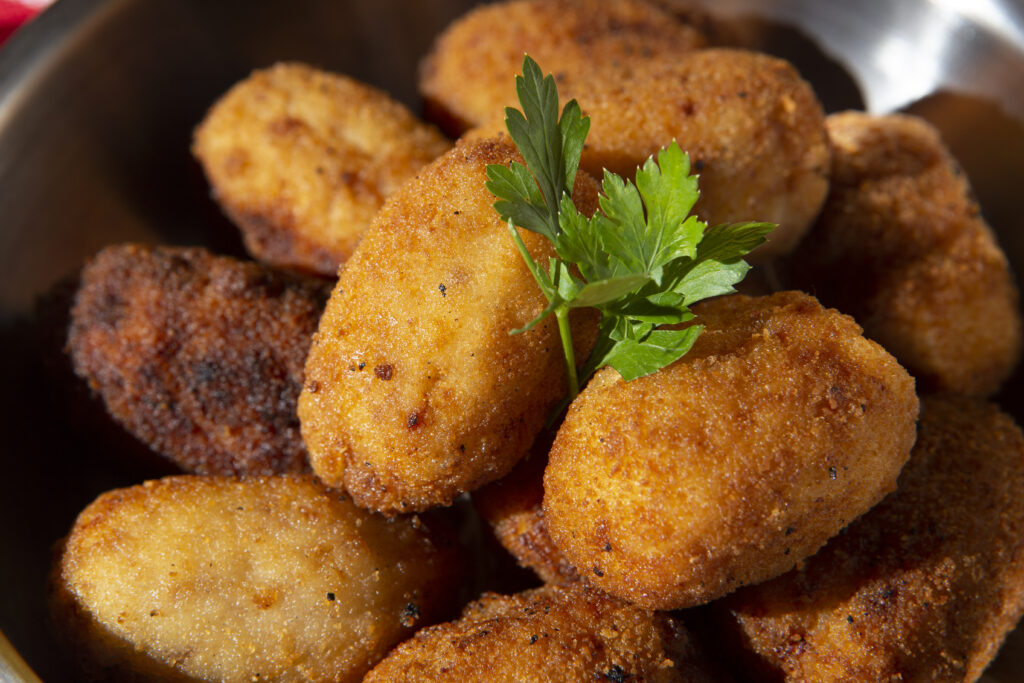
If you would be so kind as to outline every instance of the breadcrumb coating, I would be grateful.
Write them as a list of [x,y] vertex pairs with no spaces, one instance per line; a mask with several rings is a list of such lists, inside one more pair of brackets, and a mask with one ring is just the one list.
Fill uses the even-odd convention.
[[122,245],[105,248],[85,265],[72,312],[67,344],[75,370],[102,399],[110,415],[141,440],[185,470],[202,474],[267,474],[308,470],[308,457],[300,435],[297,406],[306,354],[329,290],[323,281],[295,277],[252,263],[213,255],[203,249]]
[[547,586],[511,596],[487,594],[467,607],[459,620],[424,629],[390,653],[366,678],[367,683],[430,681],[511,681],[532,682],[600,680],[703,683],[716,680],[691,642],[683,625],[667,615],[643,610],[580,585],[567,587]]
[[347,497],[324,488],[309,477],[280,476],[243,479],[182,475],[105,493],[82,512],[59,554],[50,595],[55,620],[75,653],[83,674],[122,680],[249,682],[255,680],[357,682],[392,647],[418,628],[447,616],[455,608],[461,574],[457,551],[441,530],[418,518],[387,519],[356,507]]
[[890,492],[914,442],[918,404],[912,379],[881,346],[864,338],[851,318],[825,308],[804,293],[784,292],[760,299],[736,295],[698,304],[694,310],[706,329],[686,356],[660,371],[627,383],[610,367],[598,372],[572,405],[553,445],[544,478],[544,521],[553,540],[587,581],[614,595],[652,609],[676,609],[704,603],[746,585],[785,573]]
[[787,264],[789,284],[813,293],[823,301],[851,315],[865,328],[865,334],[885,346],[917,379],[922,391],[951,391],[984,397],[993,394],[1014,370],[1020,357],[1022,333],[1017,291],[1005,256],[981,214],[967,180],[944,145],[937,130],[922,119],[904,115],[873,116],[855,111],[828,116],[827,127],[834,151],[832,191],[816,225]]
[[223,210],[241,228],[247,249],[255,258],[276,266],[295,268],[333,277],[349,256],[385,199],[426,164],[451,147],[437,129],[418,120],[406,107],[378,89],[343,75],[329,73],[299,63],[281,63],[253,73],[218,99],[194,133],[193,153],[202,165]]
[[[324,312],[306,364],[306,384],[299,398],[299,414],[314,470],[328,485],[343,485],[360,505],[388,512],[403,512],[450,504],[454,497],[504,476],[525,455],[552,408],[566,392],[564,360],[554,317],[523,334],[510,334],[539,315],[548,305],[493,205],[495,199],[486,188],[485,166],[520,159],[511,146],[494,140],[461,144],[425,169],[388,201],[343,272]],[[577,355],[583,358],[597,335],[594,317],[578,317],[573,329]],[[596,183],[582,172],[576,180],[576,206],[589,215],[596,208]],[[520,232],[534,259],[542,263],[555,253],[549,241],[539,234]]]
[[792,572],[760,586],[745,589],[713,606],[718,618],[750,652],[750,663],[761,680],[810,681],[831,680],[969,682],[978,679],[1024,611],[1024,436],[1013,420],[992,404],[962,396],[944,395],[923,398],[917,441],[909,462],[899,477],[899,489]]
[[519,0],[482,5],[457,19],[438,38],[420,68],[419,88],[429,117],[455,138],[471,128],[502,116],[505,106],[518,106],[513,77],[521,72],[524,55],[529,54],[546,72],[556,75],[560,91],[582,77],[613,78],[637,59],[663,56],[670,60],[704,44],[698,32],[642,0]]
[[[691,172],[698,174],[701,196],[693,211],[710,225],[747,221],[775,222],[767,242],[746,257],[751,263],[763,262],[792,250],[816,218],[829,190],[830,160],[822,108],[810,86],[787,61],[754,52],[725,48],[696,50],[672,59],[636,59],[615,78],[582,76],[558,90],[563,102],[575,98],[590,121],[590,129],[581,159],[581,167],[599,179],[606,169],[630,180],[645,161],[674,140],[691,159]],[[465,137],[476,139],[505,133],[504,117],[490,120],[467,132]]]
[[520,566],[533,570],[544,582],[564,584],[579,579],[578,573],[552,541],[545,527],[542,507],[543,493],[543,475],[547,462],[547,450],[550,446],[550,438],[542,442],[543,452],[535,445],[530,455],[522,460],[508,475],[474,492],[472,498],[475,508],[490,527],[496,539],[516,560]]

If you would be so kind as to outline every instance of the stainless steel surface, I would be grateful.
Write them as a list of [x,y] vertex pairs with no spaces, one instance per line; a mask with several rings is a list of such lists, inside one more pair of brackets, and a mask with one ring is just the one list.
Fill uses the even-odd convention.
[[7,683],[39,683],[39,679],[14,649],[0,631],[0,682]]
[[[282,59],[300,59],[378,84],[415,108],[415,67],[435,33],[473,1],[355,0],[225,3],[202,0],[60,0],[0,50],[0,335],[0,402],[4,460],[0,483],[0,629],[44,681],[74,679],[61,665],[45,621],[45,581],[52,544],[67,531],[76,513],[99,492],[160,472],[151,462],[126,460],[119,451],[136,446],[120,435],[97,435],[89,414],[67,412],[77,401],[58,362],[64,290],[54,287],[102,245],[125,240],[206,245],[220,252],[241,254],[240,240],[209,199],[207,185],[188,153],[191,129],[217,95],[253,68]],[[1019,230],[1024,156],[1024,16],[1020,3],[970,0],[718,0],[708,5],[723,16],[761,18],[745,34],[751,42],[795,61],[832,110],[863,104],[876,111],[908,107],[937,123],[972,179],[986,215],[995,227],[1018,273],[1024,272],[1024,231]],[[987,676],[1002,683],[1024,680],[1024,634],[1018,629]],[[1024,377],[1019,372],[998,400],[1020,421],[1024,421]],[[0,679],[20,680],[16,662],[0,648]]]
[[900,110],[917,100],[944,89],[997,101],[1010,113],[1024,120],[1024,56],[1024,7],[1018,2],[994,0],[860,0],[853,2],[802,0],[719,0],[707,6],[719,16],[761,16],[799,28],[812,37],[821,49],[847,67],[862,90],[868,110],[877,113]]

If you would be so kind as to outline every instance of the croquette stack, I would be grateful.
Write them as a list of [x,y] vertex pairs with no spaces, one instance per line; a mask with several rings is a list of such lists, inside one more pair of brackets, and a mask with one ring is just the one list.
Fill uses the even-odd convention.
[[[651,0],[513,0],[483,5],[451,24],[422,59],[419,80],[428,124],[372,86],[297,63],[273,65],[236,84],[197,125],[193,149],[221,206],[242,232],[253,263],[184,247],[109,246],[84,265],[67,341],[74,368],[118,423],[183,472],[106,493],[83,511],[56,553],[49,596],[55,625],[83,678],[152,681],[977,681],[1024,610],[1024,434],[989,400],[1017,366],[1022,341],[1018,296],[1006,259],[938,132],[919,118],[846,112],[826,115],[810,86],[787,61],[716,42],[708,20]],[[502,123],[525,52],[556,78],[562,103],[574,98],[592,123],[571,199],[586,216],[599,210],[599,179],[606,169],[626,177],[673,139],[689,154],[703,193],[694,210],[709,225],[754,219],[779,225],[749,260],[772,273],[761,296],[729,294],[693,308],[703,332],[687,356],[653,374],[627,382],[610,366],[599,371],[563,414],[554,412],[568,385],[555,320],[512,336],[547,305],[485,186],[487,165],[522,161]],[[571,319],[577,359],[585,359],[597,337],[597,316],[578,310]],[[523,232],[525,247],[540,264],[555,253],[547,239]],[[534,577],[494,576],[508,554]]]

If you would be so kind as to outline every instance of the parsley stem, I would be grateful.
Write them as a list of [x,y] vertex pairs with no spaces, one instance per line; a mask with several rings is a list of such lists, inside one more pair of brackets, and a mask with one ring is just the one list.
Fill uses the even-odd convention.
[[579,384],[569,321],[569,306],[559,306],[555,311],[565,359],[569,389],[568,399],[570,403],[579,393]]

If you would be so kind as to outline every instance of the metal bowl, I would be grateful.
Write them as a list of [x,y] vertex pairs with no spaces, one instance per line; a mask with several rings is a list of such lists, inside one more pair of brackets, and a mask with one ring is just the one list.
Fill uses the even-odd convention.
[[[437,32],[473,4],[473,0],[406,0],[215,3],[204,0],[60,0],[10,40],[0,53],[0,272],[6,273],[0,291],[0,409],[5,445],[0,490],[0,628],[11,644],[0,637],[0,680],[36,681],[25,662],[45,681],[75,679],[62,665],[46,623],[45,588],[52,546],[69,528],[77,513],[100,492],[162,473],[158,464],[120,457],[119,435],[91,436],[89,415],[68,414],[75,389],[63,386],[59,356],[68,279],[87,257],[106,244],[124,241],[204,245],[223,253],[243,255],[239,237],[211,202],[204,178],[189,154],[191,130],[217,96],[254,68],[284,59],[301,60],[376,84],[416,109],[415,66]],[[1024,9],[1019,1],[977,0],[717,0],[713,6],[749,43],[792,60],[816,88],[829,110],[863,106],[877,112],[904,108],[927,117],[941,129],[973,181],[986,216],[997,231],[1017,273],[1024,272],[1024,234],[1017,229],[1020,178],[1024,176]],[[1024,680],[1024,631],[1018,629],[986,676],[989,682]],[[1024,377],[1017,373],[998,400],[1024,423]]]

